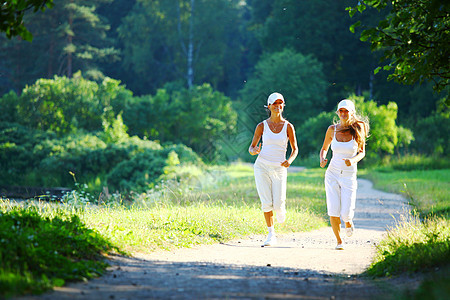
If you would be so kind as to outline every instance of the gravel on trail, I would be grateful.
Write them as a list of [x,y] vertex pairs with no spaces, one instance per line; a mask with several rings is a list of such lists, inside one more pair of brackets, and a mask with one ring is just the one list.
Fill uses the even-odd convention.
[[352,237],[346,237],[343,229],[344,251],[335,250],[336,242],[330,226],[314,231],[277,235],[279,244],[269,247],[260,247],[266,236],[253,236],[224,243],[170,251],[159,251],[149,254],[135,253],[133,257],[112,256],[107,274],[103,276],[86,282],[69,284],[39,296],[26,296],[19,299],[225,299],[265,299],[269,298],[314,299],[365,299],[388,298],[394,285],[397,289],[417,286],[419,278],[370,280],[359,276],[370,264],[375,253],[375,246],[382,238],[388,228],[394,225],[401,215],[408,213],[407,201],[402,196],[383,192],[373,189],[370,180],[358,179],[358,187],[357,202],[354,221],[356,230]]

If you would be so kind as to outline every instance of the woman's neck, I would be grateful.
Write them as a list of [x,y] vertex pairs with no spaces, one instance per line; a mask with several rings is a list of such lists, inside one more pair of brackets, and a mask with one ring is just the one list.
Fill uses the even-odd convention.
[[269,118],[270,121],[274,123],[276,123],[284,121],[284,119],[281,114],[273,114],[273,112]]
[[340,127],[342,128],[346,128],[350,126],[350,122],[349,124],[348,120],[340,120]]

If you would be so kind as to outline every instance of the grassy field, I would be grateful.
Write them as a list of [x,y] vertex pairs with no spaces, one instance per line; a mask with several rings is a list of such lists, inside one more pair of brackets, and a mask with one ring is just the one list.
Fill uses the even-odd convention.
[[375,170],[367,170],[363,171],[363,175],[367,178],[373,181],[376,188],[395,193],[401,193],[408,198],[411,204],[416,207],[420,214],[425,215],[432,213],[440,215],[449,213],[450,205],[450,169],[432,170],[392,171],[379,171]]
[[[101,258],[106,253],[122,251],[126,253],[145,252],[219,242],[255,234],[266,234],[267,230],[254,183],[253,170],[250,166],[234,165],[227,167],[216,167],[208,169],[205,176],[197,178],[186,184],[179,185],[168,182],[151,192],[134,196],[135,200],[133,204],[121,202],[120,196],[114,196],[117,201],[102,205],[93,205],[86,203],[83,193],[74,193],[67,204],[39,203],[28,201],[17,203],[4,199],[0,201],[0,218],[10,230],[0,232],[0,260],[2,264],[0,271],[0,297],[18,295],[31,292],[37,293],[72,280],[88,279],[102,274],[106,267]],[[288,175],[287,221],[283,224],[276,227],[279,233],[312,230],[326,225],[325,210],[325,197],[323,185],[323,170],[309,170],[304,172]],[[55,237],[57,241],[49,237]]]
[[[82,194],[74,194],[70,203],[59,205],[48,203],[23,202],[19,204],[6,200],[0,201],[0,218],[10,230],[0,232],[0,258],[2,265],[0,272],[0,296],[17,295],[31,291],[39,292],[68,281],[100,275],[106,266],[101,259],[105,253],[123,251],[127,253],[146,252],[220,242],[256,234],[266,234],[266,228],[255,186],[252,167],[245,165],[234,165],[225,167],[210,167],[201,178],[193,178],[183,184],[167,182],[150,192],[134,196],[134,203],[123,203],[119,194],[114,196],[114,201],[100,205],[93,205],[83,202]],[[404,182],[408,193],[421,213],[422,218],[414,217],[390,231],[387,238],[380,243],[375,261],[367,272],[373,276],[390,276],[406,272],[413,272],[448,266],[450,249],[449,245],[450,237],[448,215],[448,169],[424,171],[392,171],[362,170],[359,174],[375,181],[376,187],[398,193],[405,193]],[[323,178],[325,170],[317,168],[288,174],[287,220],[283,225],[277,225],[277,231],[282,233],[312,230],[328,224]],[[59,244],[54,242],[38,243],[50,236],[57,236],[60,240],[70,241],[66,252],[61,252]],[[36,263],[42,266],[41,271],[36,273],[29,267]],[[47,260],[39,260],[39,253],[51,253]],[[425,217],[430,211],[439,212],[441,216]],[[67,261],[84,262],[83,267],[72,265]],[[432,290],[443,288],[432,284]],[[429,282],[420,291],[430,288]],[[66,267],[61,269],[60,262],[65,262]],[[448,284],[448,278],[444,277],[443,284]],[[72,273],[71,268],[76,269],[78,273]],[[13,256],[7,253],[20,253]]]
[[425,279],[416,291],[406,291],[394,297],[400,299],[447,299],[450,292],[450,224],[449,214],[450,208],[450,199],[449,195],[450,185],[450,169],[424,170],[398,171],[382,169],[363,170],[362,175],[373,181],[376,188],[405,195],[415,208],[415,213],[399,223],[396,227],[389,231],[387,237],[381,241],[377,247],[377,252],[373,262],[366,273],[371,276],[378,277],[387,277],[418,272],[425,274]]

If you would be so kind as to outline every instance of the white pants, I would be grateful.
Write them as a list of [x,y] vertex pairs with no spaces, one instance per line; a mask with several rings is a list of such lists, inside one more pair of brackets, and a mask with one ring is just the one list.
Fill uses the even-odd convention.
[[327,202],[328,215],[334,217],[341,217],[344,222],[349,222],[353,219],[356,200],[357,181],[356,172],[352,171],[343,171],[331,168],[328,168],[325,174],[325,186]]
[[254,172],[256,185],[259,197],[261,201],[263,212],[269,212],[273,210],[278,214],[285,215],[286,211],[285,207],[286,197],[287,168],[282,166],[273,166],[265,164],[257,159],[254,165]]

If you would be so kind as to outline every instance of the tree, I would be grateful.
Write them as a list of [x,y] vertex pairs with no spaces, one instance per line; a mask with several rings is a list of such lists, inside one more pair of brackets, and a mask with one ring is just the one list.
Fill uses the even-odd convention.
[[167,82],[182,80],[185,87],[196,85],[208,82],[215,88],[228,85],[224,81],[240,77],[239,66],[242,51],[239,45],[239,0],[208,0],[150,1],[138,0],[129,15],[124,18],[122,24],[118,30],[120,39],[123,45],[123,68],[133,75],[132,80],[126,84],[139,94],[153,93]]
[[252,1],[252,20],[249,28],[257,37],[261,44],[262,49],[266,52],[278,52],[285,48],[289,48],[305,55],[312,54],[322,63],[326,81],[328,82],[327,93],[328,100],[327,107],[331,108],[337,99],[341,99],[344,94],[352,93],[361,94],[363,90],[368,90],[373,79],[374,56],[370,51],[369,47],[355,37],[348,29],[351,23],[346,14],[347,1],[339,0],[330,1],[326,0],[305,1],[287,0]]
[[[375,74],[381,69],[394,71],[387,77],[398,82],[410,85],[418,82],[433,81],[435,90],[439,92],[448,88],[450,77],[450,67],[448,59],[450,54],[450,2],[438,0],[399,0],[395,1],[381,0],[366,0],[357,4],[356,6],[347,8],[351,17],[356,13],[365,11],[369,6],[381,10],[390,7],[390,13],[374,27],[365,27],[361,34],[361,40],[370,42],[372,51],[379,50],[383,51],[382,61],[386,63],[375,70]],[[360,26],[361,22],[359,21],[352,25],[351,30],[354,31],[355,27]]]
[[318,115],[324,108],[326,101],[326,83],[322,69],[322,65],[316,58],[311,55],[306,56],[288,49],[286,49],[281,52],[277,52],[263,55],[261,59],[257,64],[254,72],[248,80],[241,93],[244,103],[251,103],[257,101],[261,106],[266,104],[267,96],[271,93],[276,91],[282,93],[286,101],[286,106],[285,115],[290,121],[298,126],[306,120],[305,113],[308,117]]
[[[113,125],[117,116],[132,96],[131,92],[127,90],[117,81],[106,77],[101,84],[84,79],[79,72],[72,78],[54,76],[54,79],[40,79],[34,84],[23,89],[22,93],[19,98],[12,92],[0,98],[0,104],[10,104],[15,95],[16,114],[17,118],[11,121],[26,125],[30,128],[54,132],[60,135],[81,131],[100,131],[106,126]],[[13,108],[7,106],[10,111],[14,112]]]
[[53,0],[10,0],[8,1],[3,1],[1,5],[0,12],[0,31],[5,32],[7,37],[10,38],[14,36],[21,36],[24,40],[31,41],[33,37],[31,33],[27,29],[24,24],[23,19],[26,11],[33,9],[34,13],[39,10],[43,11],[47,8],[53,7]]
[[153,140],[158,140],[162,143],[182,143],[190,147],[201,156],[210,160],[216,158],[220,151],[219,140],[227,133],[233,132],[237,119],[237,113],[233,110],[231,100],[223,94],[215,90],[207,83],[200,86],[195,86],[190,89],[184,88],[180,90],[170,91],[159,89],[153,97],[149,95],[136,98],[125,108],[123,116],[124,122],[128,126],[130,135],[136,135]]
[[112,45],[112,41],[106,37],[106,32],[110,29],[106,19],[96,13],[96,7],[102,3],[108,3],[112,0],[59,0],[53,8],[44,14],[34,14],[26,15],[24,19],[29,26],[34,38],[32,43],[26,42],[19,38],[8,40],[4,37],[0,37],[0,68],[4,68],[7,89],[13,88],[17,92],[21,91],[25,85],[32,84],[39,78],[51,78],[55,75],[71,77],[76,71],[81,70],[84,76],[90,79],[101,80],[103,76],[101,65],[105,65],[119,59],[119,53]]

